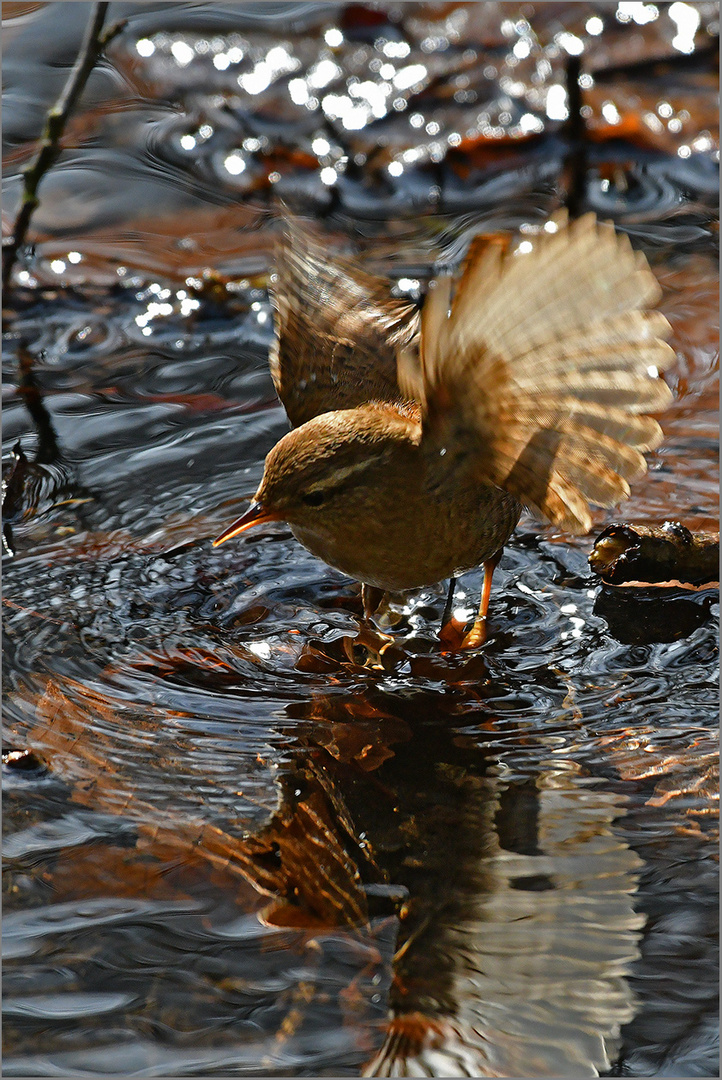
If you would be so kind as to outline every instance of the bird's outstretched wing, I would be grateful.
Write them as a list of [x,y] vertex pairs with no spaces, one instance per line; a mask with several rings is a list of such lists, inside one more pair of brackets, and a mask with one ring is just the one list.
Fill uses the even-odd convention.
[[470,259],[452,298],[452,279],[440,278],[427,297],[422,316],[420,350],[398,352],[398,378],[402,392],[421,401],[424,438],[474,451],[481,477],[513,493],[520,501],[568,532],[586,532],[591,526],[589,503],[610,507],[629,495],[628,481],[646,471],[642,452],[658,446],[663,435],[657,421],[647,414],[661,411],[671,402],[670,390],[657,374],[672,363],[675,353],[665,341],[670,329],[665,317],[651,309],[659,300],[661,290],[642,253],[635,253],[627,238],[589,214],[570,223],[563,213],[554,217],[544,233],[504,255],[494,245]]
[[271,280],[271,298],[275,314],[275,335],[269,359],[273,383],[294,427],[325,411],[355,407],[373,400],[397,401],[401,399],[396,374],[396,354],[399,347],[409,348],[418,331],[418,317],[414,306],[392,297],[389,282],[365,272],[349,258],[331,257],[321,240],[302,226],[287,214],[275,254],[275,274]]

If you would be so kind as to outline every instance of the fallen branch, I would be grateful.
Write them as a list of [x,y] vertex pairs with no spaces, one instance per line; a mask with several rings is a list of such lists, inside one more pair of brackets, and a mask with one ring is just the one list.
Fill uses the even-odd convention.
[[61,140],[68,118],[82,92],[99,56],[115,36],[123,29],[127,20],[121,20],[102,32],[109,3],[93,3],[91,15],[77,59],[59,99],[48,113],[39,150],[35,158],[23,171],[23,190],[21,202],[9,241],[3,245],[3,262],[2,283],[4,291],[10,289],[12,271],[19,251],[23,247],[32,217],[39,203],[37,191],[42,179],[57,159],[61,151]]

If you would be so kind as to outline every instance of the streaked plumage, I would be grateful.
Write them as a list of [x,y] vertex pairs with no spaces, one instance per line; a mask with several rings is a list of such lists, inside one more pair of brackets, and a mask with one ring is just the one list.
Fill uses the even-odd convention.
[[[429,289],[420,321],[413,307],[392,298],[388,285],[345,259],[329,259],[321,243],[290,222],[279,245],[272,298],[276,316],[276,336],[270,359],[275,386],[295,428],[269,453],[254,507],[217,539],[222,542],[259,520],[287,520],[300,542],[331,565],[369,585],[394,592],[427,585],[498,558],[525,505],[565,530],[581,533],[590,529],[590,502],[609,508],[629,495],[629,482],[646,471],[643,452],[659,445],[663,432],[649,413],[664,410],[672,395],[658,375],[673,361],[666,319],[652,309],[661,290],[643,255],[634,252],[627,238],[588,215],[571,223],[560,214],[534,239],[505,254],[494,243],[470,257],[459,279],[439,278]],[[483,610],[469,644],[483,640]]]

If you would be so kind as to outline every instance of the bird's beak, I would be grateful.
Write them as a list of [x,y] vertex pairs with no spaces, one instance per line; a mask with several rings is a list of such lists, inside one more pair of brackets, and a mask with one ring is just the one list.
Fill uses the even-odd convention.
[[269,510],[260,503],[254,501],[243,515],[237,519],[213,541],[213,547],[218,546],[231,539],[255,525],[267,522],[283,520],[281,515],[277,512]]

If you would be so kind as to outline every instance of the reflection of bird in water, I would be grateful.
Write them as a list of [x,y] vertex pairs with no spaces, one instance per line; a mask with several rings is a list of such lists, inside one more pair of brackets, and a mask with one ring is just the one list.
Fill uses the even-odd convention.
[[391,297],[388,285],[346,260],[330,261],[323,246],[291,222],[279,247],[273,295],[277,331],[270,362],[275,384],[295,428],[270,451],[253,505],[216,540],[218,544],[263,521],[286,520],[301,543],[329,564],[364,583],[364,608],[372,615],[385,591],[402,591],[429,585],[484,564],[485,581],[479,617],[462,644],[473,646],[484,640],[492,571],[526,504],[561,528],[580,533],[590,528],[589,502],[611,507],[629,494],[629,481],[646,471],[642,452],[659,445],[662,430],[647,413],[665,408],[671,393],[657,375],[675,355],[664,341],[669,326],[661,314],[643,310],[656,304],[661,291],[643,256],[633,251],[627,239],[589,215],[570,223],[559,214],[540,235],[504,255],[495,243],[471,255],[459,280],[441,276],[428,293],[419,324],[413,308]]
[[[633,910],[639,858],[612,833],[611,823],[621,812],[614,795],[582,784],[568,771],[550,770],[531,783],[534,806],[518,811],[519,803],[529,803],[527,785],[508,787],[512,812],[504,808],[505,786],[493,779],[467,777],[458,795],[465,809],[456,821],[454,839],[437,847],[424,868],[423,892],[403,955],[396,962],[386,1042],[364,1071],[365,1076],[593,1077],[608,1069],[618,1049],[620,1027],[634,1016],[633,998],[624,975],[637,955],[637,932],[645,920]],[[428,822],[419,829],[438,833],[441,807],[428,807]],[[535,815],[534,836],[526,835]]]

